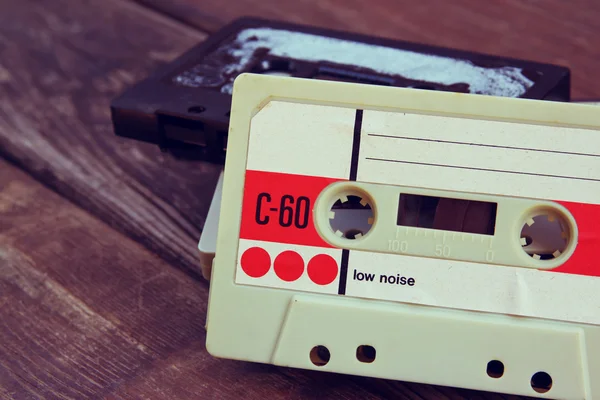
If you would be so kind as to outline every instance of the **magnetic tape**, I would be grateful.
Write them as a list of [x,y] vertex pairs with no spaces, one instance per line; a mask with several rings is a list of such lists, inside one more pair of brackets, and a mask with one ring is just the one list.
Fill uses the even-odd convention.
[[248,72],[324,80],[333,80],[396,87],[407,87],[500,96],[566,101],[570,99],[570,73],[567,68],[546,64],[373,37],[255,18],[242,18],[226,26],[205,41],[124,93],[112,102],[111,108],[114,130],[117,135],[153,143],[181,158],[191,158],[224,163],[233,79],[241,73]]
[[215,258],[212,271],[207,326],[207,348],[214,356],[294,367],[567,400],[600,397],[600,268],[596,259],[600,239],[600,115],[594,106],[313,80],[244,74],[235,80]]

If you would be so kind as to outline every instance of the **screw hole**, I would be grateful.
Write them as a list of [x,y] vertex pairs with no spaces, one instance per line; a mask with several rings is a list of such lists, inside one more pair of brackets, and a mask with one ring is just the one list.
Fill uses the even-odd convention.
[[491,378],[495,378],[496,379],[502,377],[504,373],[504,365],[501,361],[497,360],[493,360],[487,363],[487,373]]
[[356,352],[356,356],[359,361],[365,363],[371,363],[375,360],[376,356],[376,351],[374,347],[369,345],[362,345],[357,348]]
[[534,374],[531,379],[531,388],[538,393],[544,393],[548,392],[551,388],[553,383],[550,375],[545,372],[541,371]]
[[191,113],[198,114],[203,112],[207,109],[205,107],[201,106],[193,106],[188,108],[188,112]]
[[320,345],[312,348],[309,354],[310,359],[313,364],[317,366],[322,366],[326,365],[329,361],[331,357],[330,353],[327,347]]
[[229,110],[225,115],[225,117],[229,118],[231,114],[231,113]]

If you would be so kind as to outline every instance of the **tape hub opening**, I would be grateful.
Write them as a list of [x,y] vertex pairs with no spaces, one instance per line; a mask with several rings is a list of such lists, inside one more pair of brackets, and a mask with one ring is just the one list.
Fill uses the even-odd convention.
[[544,261],[557,259],[569,249],[572,239],[572,230],[571,225],[568,219],[560,213],[554,210],[537,210],[526,218],[521,228],[520,237],[520,241],[523,251],[531,257],[536,260]]
[[340,193],[336,198],[336,200],[329,210],[329,221],[330,227],[335,234],[339,237],[350,240],[354,240],[359,239],[364,236],[371,230],[374,220],[374,212],[372,202],[367,196],[357,192],[358,193]]

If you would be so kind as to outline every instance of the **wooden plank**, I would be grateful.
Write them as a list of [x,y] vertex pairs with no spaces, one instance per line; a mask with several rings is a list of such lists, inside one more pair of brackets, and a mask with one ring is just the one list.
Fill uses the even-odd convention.
[[313,398],[334,399],[376,399],[393,397],[399,399],[520,399],[515,397],[473,391],[331,374],[213,358],[206,352],[204,327],[208,297],[208,284],[168,266],[163,260],[0,159],[0,399],[78,399],[91,398],[179,400],[204,398],[261,400]]
[[290,399],[319,394],[328,399],[377,399],[382,397],[346,376],[322,375],[255,364],[214,359],[206,351],[204,326],[208,292],[206,282],[198,281],[171,267],[144,248],[59,196],[0,159],[0,399],[83,399],[87,398],[158,399]]
[[600,36],[600,2],[593,0],[558,0],[532,1],[510,0],[493,1],[463,0],[450,1],[442,0],[422,0],[417,2],[410,0],[310,0],[287,2],[275,0],[241,0],[226,2],[218,2],[207,0],[135,0],[148,6],[166,13],[186,23],[207,31],[212,31],[238,17],[248,15],[351,31],[372,35],[482,52],[501,56],[521,58],[567,66],[572,69],[573,98],[597,98],[600,94],[600,80],[598,76],[598,43]]
[[105,1],[56,0],[51,2],[0,0],[0,97],[0,154],[10,159],[49,186],[177,265],[194,271],[198,267],[196,246],[218,175],[218,168],[207,164],[176,161],[153,146],[115,137],[110,120],[109,103],[117,94],[204,38],[204,34],[188,29],[133,3],[109,0]]
[[[115,394],[114,399],[126,399],[149,398],[163,400],[194,398],[194,393],[203,392],[208,394],[206,398],[223,399],[255,398],[272,399],[320,399],[325,398],[354,400],[377,398],[405,400],[465,400],[525,400],[530,398],[467,390],[411,383],[397,382],[355,377],[346,380],[343,375],[312,371],[305,371],[224,360],[219,361],[229,365],[240,380],[231,379],[226,382],[219,382],[205,376],[208,367],[204,360],[196,356],[198,349],[194,346],[185,350],[187,354],[171,357],[158,366],[129,384],[123,385]],[[263,384],[259,387],[248,387],[249,382],[259,381]],[[277,379],[272,379],[276,370],[285,375]],[[224,393],[224,384],[228,385],[229,394]],[[266,386],[267,378],[271,384]]]

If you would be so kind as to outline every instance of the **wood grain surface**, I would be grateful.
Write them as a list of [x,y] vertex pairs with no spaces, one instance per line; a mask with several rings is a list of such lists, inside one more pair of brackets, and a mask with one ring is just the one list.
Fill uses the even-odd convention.
[[135,0],[141,3],[172,16],[185,23],[210,32],[238,17],[250,15],[355,32],[371,35],[481,52],[500,56],[521,58],[541,62],[554,63],[572,68],[572,94],[574,99],[600,98],[600,62],[598,46],[600,42],[600,1],[594,0],[493,0],[489,1],[463,0],[448,1],[444,0],[309,0],[289,1],[267,0],[240,0],[225,2],[206,0]]
[[208,284],[197,277],[196,245],[218,175],[217,166],[175,160],[151,146],[113,136],[108,104],[113,97],[202,39],[237,16],[254,15],[495,54],[563,64],[572,68],[574,98],[600,98],[597,39],[600,35],[600,3],[593,0],[498,1],[388,0],[301,0],[293,2],[239,0],[228,2],[201,0],[51,0],[0,0],[0,154],[15,164],[0,161],[0,399],[238,399],[329,399],[516,399],[520,397],[283,368],[211,358],[204,348],[204,325],[208,294]]
[[163,260],[5,162],[0,159],[0,398],[5,399],[176,399],[294,399],[309,398],[344,399],[379,399],[383,397],[361,379],[338,375],[321,374],[255,364],[215,359],[206,352],[204,327],[208,294],[207,285],[166,264]]
[[196,246],[218,176],[218,168],[212,165],[179,162],[162,153],[154,146],[118,138],[113,134],[108,103],[121,91],[203,39],[204,35],[127,1],[55,0],[49,2],[0,0],[0,138],[0,154],[13,161],[52,188],[155,251],[174,265],[191,270],[198,270]]

